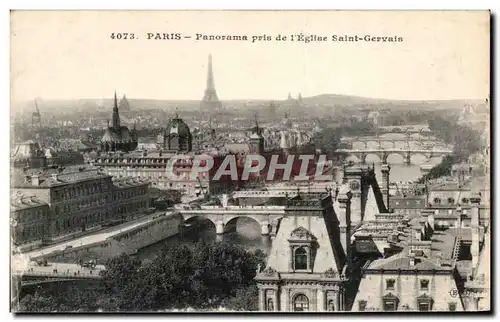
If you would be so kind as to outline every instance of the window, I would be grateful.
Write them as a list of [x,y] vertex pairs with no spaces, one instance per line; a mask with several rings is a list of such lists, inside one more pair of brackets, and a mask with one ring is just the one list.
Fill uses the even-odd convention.
[[304,295],[302,294],[300,294],[296,296],[293,302],[293,307],[295,312],[308,311],[309,309],[309,302],[308,298]]
[[469,201],[469,199],[464,197],[463,199],[462,197],[462,203],[467,204]]
[[394,290],[395,280],[393,279],[389,279],[387,280],[386,281],[386,289],[389,290]]
[[448,198],[448,203],[450,204],[454,204],[455,201],[454,198],[450,198],[452,197]]
[[423,296],[419,296],[417,300],[418,304],[418,310],[421,311],[430,311],[432,310],[431,306],[432,304],[432,300],[429,296],[425,295],[421,295]]
[[363,300],[361,300],[358,302],[359,310],[360,311],[365,311],[366,309],[367,301]]
[[295,264],[294,266],[296,270],[301,270],[306,269],[308,268],[307,261],[307,254],[306,250],[302,247],[295,249]]
[[424,291],[428,291],[429,285],[429,281],[427,280],[421,280],[420,283],[420,290]]
[[396,305],[396,301],[394,300],[384,300],[384,311],[396,311],[397,307]]
[[418,303],[418,307],[419,311],[430,311],[430,303],[426,301],[423,301]]
[[456,311],[456,306],[458,305],[454,302],[450,302],[449,304],[448,302],[449,311]]

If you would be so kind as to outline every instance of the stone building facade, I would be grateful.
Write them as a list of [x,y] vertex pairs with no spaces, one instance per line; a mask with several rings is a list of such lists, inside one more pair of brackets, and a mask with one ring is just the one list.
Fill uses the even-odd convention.
[[47,229],[38,232],[36,239],[53,239],[60,236],[83,231],[109,223],[127,220],[136,217],[149,209],[148,181],[133,180],[114,182],[111,176],[105,174],[96,168],[77,166],[72,167],[40,170],[28,170],[18,176],[12,183],[14,195],[20,194],[34,197],[50,207],[49,215],[45,223]]
[[17,245],[39,241],[42,242],[40,236],[44,236],[49,229],[48,222],[50,211],[49,205],[33,196],[24,196],[22,193],[14,195],[11,199],[10,217],[11,219],[11,237],[15,245]]
[[341,236],[338,217],[333,209],[332,196],[328,195],[321,199],[309,199],[304,195],[297,200],[292,200],[288,203],[285,216],[280,222],[265,269],[258,272],[256,279],[259,290],[259,310],[264,311],[341,311],[345,309],[344,290],[346,283],[345,271],[346,257],[340,240]]

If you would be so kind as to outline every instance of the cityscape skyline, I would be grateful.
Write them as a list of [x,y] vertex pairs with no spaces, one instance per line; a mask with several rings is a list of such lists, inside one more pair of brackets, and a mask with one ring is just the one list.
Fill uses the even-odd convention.
[[[12,30],[11,45],[12,64],[11,97],[13,101],[27,101],[39,96],[45,99],[71,99],[108,98],[115,89],[129,97],[177,100],[202,100],[206,82],[207,56],[212,53],[215,82],[220,100],[254,99],[273,100],[285,99],[290,92],[294,98],[300,93],[305,97],[326,94],[348,95],[391,100],[418,100],[483,99],[489,96],[489,70],[485,54],[489,53],[489,39],[482,13],[457,12],[449,19],[426,19],[422,28],[422,18],[419,14],[379,13],[364,17],[362,12],[356,13],[366,23],[362,26],[355,26],[357,19],[352,19],[352,12],[318,12],[306,20],[301,12],[302,25],[293,11],[279,16],[272,12],[224,12],[224,20],[219,12],[186,12],[191,19],[182,18],[174,12],[148,12],[148,22],[141,18],[143,12],[88,12],[84,15],[67,12],[25,12],[14,12],[11,19]],[[201,28],[205,34],[261,35],[292,34],[324,34],[326,30],[334,30],[338,33],[361,34],[400,36],[405,40],[400,43],[343,43],[333,42],[315,43],[265,41],[255,43],[241,41],[147,40],[146,33],[152,31],[197,35]],[[110,33],[129,29],[143,39],[125,40],[111,40]],[[266,25],[266,30],[252,23],[258,17],[274,22]],[[42,26],[38,20],[52,21]],[[244,18],[247,24],[235,24]],[[419,22],[419,27],[412,26],[412,22]],[[198,21],[194,25],[186,21]]]

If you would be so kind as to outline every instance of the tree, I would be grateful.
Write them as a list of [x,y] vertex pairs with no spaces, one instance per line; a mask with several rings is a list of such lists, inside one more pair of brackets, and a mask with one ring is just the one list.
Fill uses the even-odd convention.
[[119,311],[137,311],[183,309],[189,307],[200,310],[213,309],[225,305],[236,308],[236,303],[241,300],[241,308],[250,309],[255,308],[255,284],[254,279],[258,264],[263,265],[265,261],[265,253],[260,250],[253,252],[229,243],[216,243],[211,245],[201,242],[191,246],[181,245],[165,245],[154,259],[141,262],[124,254],[109,261],[100,286],[83,289],[70,288],[64,292],[52,295],[38,294],[25,296],[22,301],[26,311],[94,311],[101,310],[106,312]]
[[258,289],[256,285],[251,285],[244,288],[238,288],[235,293],[235,296],[228,298],[224,305],[227,309],[235,311],[259,311],[259,306],[258,299],[259,301],[258,293]]

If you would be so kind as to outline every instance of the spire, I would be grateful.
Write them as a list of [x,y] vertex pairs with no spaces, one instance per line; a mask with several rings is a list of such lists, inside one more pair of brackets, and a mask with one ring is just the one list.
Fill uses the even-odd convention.
[[120,127],[120,120],[118,108],[117,95],[115,90],[114,99],[114,104],[112,118],[112,125],[113,129],[118,130]]
[[215,91],[215,87],[213,74],[212,63],[212,56],[213,55],[209,54],[208,59],[207,82],[207,86],[206,89],[208,90]]
[[34,100],[36,111],[37,114],[41,114],[40,113],[37,102],[36,97]]
[[258,122],[257,113],[254,114],[255,122],[255,133],[259,135],[261,134],[261,130],[260,130]]

